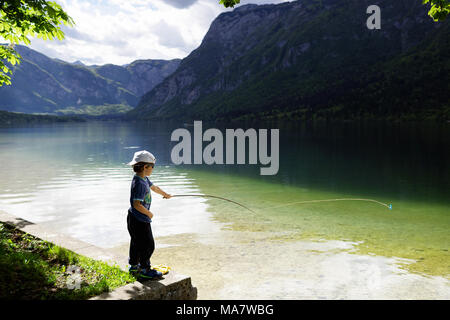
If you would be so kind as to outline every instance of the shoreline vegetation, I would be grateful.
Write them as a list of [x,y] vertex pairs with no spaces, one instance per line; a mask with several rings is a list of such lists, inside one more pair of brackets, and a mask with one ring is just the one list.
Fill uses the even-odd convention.
[[117,266],[111,266],[103,262],[79,255],[73,252],[28,234],[11,225],[1,222],[0,227],[0,300],[6,299],[35,300],[52,300],[56,299],[73,300],[86,299],[136,281],[134,277]]
[[95,121],[110,120],[126,120],[123,115],[133,108],[129,106],[120,104],[115,105],[111,104],[106,104],[101,106],[87,105],[80,109],[70,108],[57,110],[55,114],[32,114],[12,111],[0,110],[0,127],[20,125],[51,124],[56,123],[85,122],[91,120]]
[[29,125],[51,123],[79,122],[85,122],[86,120],[78,116],[66,116],[46,115],[24,114],[26,113],[11,112],[0,110],[0,127],[6,126],[23,125]]
[[62,109],[55,110],[56,115],[61,116],[70,116],[93,117],[93,118],[100,117],[105,117],[109,118],[114,117],[119,117],[123,115],[127,112],[133,109],[131,106],[124,104],[105,104],[103,105],[85,105],[81,108],[69,107]]
[[[297,110],[282,112],[275,110],[263,112],[256,117],[255,114],[246,114],[233,117],[219,117],[214,120],[204,120],[205,123],[213,122],[226,123],[234,122],[238,123],[245,122],[275,122],[279,121],[298,122],[353,122],[368,121],[392,123],[398,124],[403,123],[411,124],[416,123],[445,124],[450,123],[446,116],[442,116],[440,113],[412,114],[390,115],[385,117],[376,116],[368,113],[351,115],[336,114],[331,110],[320,110],[316,111],[303,110]],[[97,121],[107,121],[112,120],[130,122],[160,122],[156,119],[132,119],[128,117],[123,113],[107,114],[102,114],[83,113],[62,115],[40,114],[30,114],[0,110],[0,127],[4,127],[20,125],[26,125],[45,124],[78,122]],[[174,119],[160,119],[167,122],[178,122],[189,123],[199,119]],[[450,114],[449,108],[448,114]]]
[[[413,113],[393,114],[382,116],[367,112],[362,112],[354,113],[346,112],[345,108],[335,108],[321,109],[313,111],[310,109],[299,109],[288,111],[282,111],[274,110],[262,112],[258,118],[265,121],[272,120],[311,121],[346,121],[350,122],[357,121],[384,121],[396,123],[426,122],[439,123],[450,123],[450,107],[447,107],[442,110],[424,110],[421,112]],[[226,120],[250,120],[255,118],[255,114],[247,114],[231,119],[223,119]]]

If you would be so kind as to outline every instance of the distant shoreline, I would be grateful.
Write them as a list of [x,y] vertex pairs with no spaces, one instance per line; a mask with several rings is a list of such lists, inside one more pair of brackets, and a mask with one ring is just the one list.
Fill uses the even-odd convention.
[[81,117],[77,116],[67,116],[45,115],[37,115],[6,111],[0,110],[0,127],[20,125],[43,124],[53,123],[70,122],[85,122],[86,120]]
[[[132,122],[136,123],[155,122],[180,123],[185,126],[192,126],[193,121],[199,119],[183,118],[185,119],[175,118],[130,118],[123,114],[89,115],[90,114],[67,115],[30,114],[19,112],[0,110],[0,127],[6,127],[20,125],[32,125],[62,123],[76,123],[92,121],[109,121]],[[337,122],[342,123],[366,123],[370,122],[377,123],[406,124],[449,124],[450,120],[445,121],[444,119],[437,117],[433,119],[420,119],[420,117],[388,117],[384,118],[360,117],[346,119],[341,117],[331,118],[324,118],[319,116],[307,118],[305,117],[296,117],[291,114],[270,115],[264,114],[256,116],[247,115],[233,118],[202,119],[206,123],[221,123],[228,124],[233,123],[237,125],[241,124],[268,123],[285,123],[286,121],[292,123],[333,123]]]

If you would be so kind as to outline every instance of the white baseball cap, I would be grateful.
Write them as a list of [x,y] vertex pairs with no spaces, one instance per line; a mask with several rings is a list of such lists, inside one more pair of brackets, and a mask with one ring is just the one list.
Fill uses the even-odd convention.
[[131,166],[132,166],[139,162],[154,163],[156,162],[156,159],[153,154],[145,150],[141,150],[134,153],[133,159],[132,161],[127,164]]

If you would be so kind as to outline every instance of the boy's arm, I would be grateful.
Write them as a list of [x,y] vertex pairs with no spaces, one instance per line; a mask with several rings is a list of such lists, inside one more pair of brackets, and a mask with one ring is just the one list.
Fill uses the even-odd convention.
[[150,188],[151,188],[151,190],[161,195],[166,199],[168,199],[172,197],[173,196],[167,193],[157,186],[153,184]]
[[133,203],[133,207],[138,211],[143,214],[148,216],[151,220],[153,218],[153,214],[143,206],[139,200],[134,200]]

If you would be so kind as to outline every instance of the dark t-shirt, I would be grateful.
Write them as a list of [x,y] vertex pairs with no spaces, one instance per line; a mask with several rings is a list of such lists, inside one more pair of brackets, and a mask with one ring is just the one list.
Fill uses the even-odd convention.
[[146,177],[145,179],[135,175],[132,180],[131,187],[130,204],[131,206],[129,210],[139,221],[151,223],[151,219],[146,215],[141,213],[133,207],[133,201],[136,200],[140,201],[143,206],[148,210],[150,209],[151,201],[151,194],[150,187],[154,184]]

